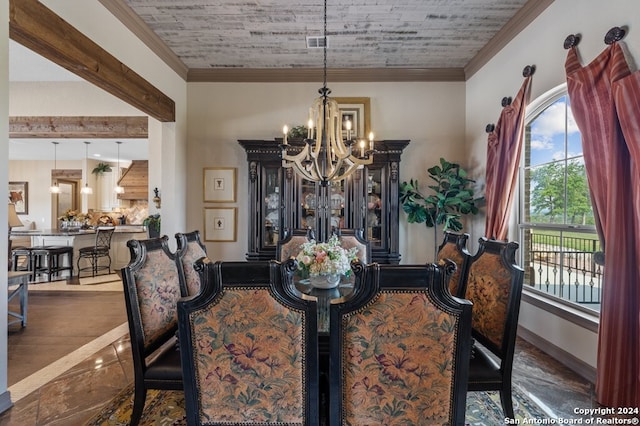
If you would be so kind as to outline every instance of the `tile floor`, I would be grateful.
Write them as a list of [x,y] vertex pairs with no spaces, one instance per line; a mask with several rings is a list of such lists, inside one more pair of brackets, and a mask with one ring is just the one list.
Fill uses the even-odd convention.
[[[121,389],[133,380],[133,371],[127,325],[122,323],[66,356],[53,362],[17,383],[8,385],[15,406],[0,415],[0,425],[33,426],[54,425],[69,426],[82,425]],[[574,418],[573,409],[598,407],[594,397],[593,385],[583,379],[522,339],[517,342],[513,376],[515,385],[526,393],[552,417]],[[19,368],[19,363],[30,364],[29,356],[25,355],[11,363],[8,369]],[[58,345],[65,345],[64,338]],[[50,323],[51,328],[60,326]],[[33,325],[38,320],[33,317]],[[34,316],[38,315],[34,309]]]

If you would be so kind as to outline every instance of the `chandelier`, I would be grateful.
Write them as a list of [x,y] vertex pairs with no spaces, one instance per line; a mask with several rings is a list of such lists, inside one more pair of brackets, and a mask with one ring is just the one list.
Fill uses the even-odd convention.
[[310,109],[307,130],[307,136],[301,149],[288,143],[287,136],[289,130],[287,126],[283,127],[282,162],[282,168],[292,168],[299,175],[308,180],[319,182],[324,186],[331,182],[339,181],[346,178],[356,170],[372,163],[374,151],[373,134],[369,133],[369,144],[361,140],[358,147],[354,147],[356,141],[351,138],[351,121],[345,121],[346,140],[343,140],[342,119],[338,103],[328,96],[331,92],[327,85],[327,0],[324,4],[323,85],[318,91],[321,96],[316,98]]

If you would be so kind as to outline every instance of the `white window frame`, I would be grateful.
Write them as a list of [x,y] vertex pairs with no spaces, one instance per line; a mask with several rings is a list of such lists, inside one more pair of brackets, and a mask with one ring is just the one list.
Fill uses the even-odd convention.
[[[599,312],[595,310],[550,294],[532,287],[525,282],[523,294],[523,300],[535,306],[596,332],[599,321]],[[534,228],[529,222],[524,223],[526,197],[524,175],[524,167],[525,155],[522,155],[519,166],[518,209],[515,220],[518,228],[518,240],[522,248],[519,252],[521,266],[525,265],[524,261],[525,257],[524,230]],[[568,95],[566,82],[542,94],[529,104],[525,113],[525,126],[527,126],[545,110],[559,99]],[[576,226],[549,224],[548,229],[569,230],[577,230],[583,232],[596,233],[594,226]],[[523,144],[523,150],[527,149],[526,145]]]

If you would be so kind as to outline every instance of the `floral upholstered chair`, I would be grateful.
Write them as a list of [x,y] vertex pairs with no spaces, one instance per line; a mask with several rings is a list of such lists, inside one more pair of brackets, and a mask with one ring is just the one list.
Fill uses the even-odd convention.
[[294,260],[287,261],[287,269],[278,262],[211,262],[206,257],[195,264],[201,273],[202,289],[198,296],[181,300],[178,304],[180,348],[185,381],[185,400],[188,425],[216,424],[269,425],[317,425],[319,416],[318,407],[318,374],[317,309],[315,300],[303,300],[291,297],[283,287],[283,276],[290,276],[295,266]]
[[178,262],[178,267],[180,272],[179,277],[184,280],[183,284],[183,293],[190,296],[198,294],[200,290],[200,278],[194,268],[195,262],[201,258],[206,256],[206,248],[201,241],[199,231],[197,230],[187,233],[176,233],[175,237],[177,241],[177,248],[176,255]]
[[437,258],[438,260],[451,259],[457,266],[456,270],[451,276],[449,280],[449,288],[452,295],[456,296],[463,297],[466,285],[468,266],[471,256],[466,247],[466,244],[469,238],[469,234],[465,233],[461,234],[454,233],[449,231],[445,231],[443,241],[439,248]]
[[451,273],[454,265],[448,261],[444,266],[428,265],[382,265],[374,264],[354,266],[357,277],[356,285],[362,288],[354,297],[341,304],[332,304],[330,308],[330,425],[463,425],[465,420],[466,388],[471,342],[471,305],[467,300],[454,299],[446,289],[445,274]]
[[312,229],[295,229],[286,231],[283,239],[277,243],[276,250],[276,259],[283,262],[291,258],[295,258],[298,254],[303,244],[312,240],[316,240]]
[[121,270],[122,275],[134,366],[134,402],[130,425],[137,425],[143,412],[147,389],[162,389],[181,390],[183,386],[180,356],[175,344],[171,344],[175,339],[177,328],[177,303],[181,295],[181,288],[178,269],[175,257],[168,248],[168,236],[147,240],[131,240],[127,243],[131,254],[131,262]]
[[354,247],[357,249],[356,254],[357,258],[363,263],[366,264],[372,261],[371,254],[370,242],[364,238],[362,229],[348,229],[340,228],[342,229],[337,229],[336,234],[338,236],[341,246],[345,249],[350,249]]
[[[518,243],[492,240],[483,237],[479,241],[479,250],[470,260],[465,297],[473,303],[472,327],[472,335],[476,341],[470,365],[468,391],[499,390],[505,417],[514,418],[512,399],[512,368],[519,312],[523,283],[524,271],[515,264],[515,253],[518,247]],[[500,360],[498,364],[493,360],[491,353]]]

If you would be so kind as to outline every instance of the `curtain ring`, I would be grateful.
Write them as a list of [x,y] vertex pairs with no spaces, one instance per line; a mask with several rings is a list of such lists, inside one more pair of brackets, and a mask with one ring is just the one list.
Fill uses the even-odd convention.
[[614,43],[615,42],[619,41],[625,36],[626,32],[626,31],[624,27],[612,27],[607,33],[604,38],[605,44],[610,45]]
[[578,45],[582,37],[578,34],[572,34],[568,36],[567,36],[564,42],[564,49],[569,49]]
[[533,75],[535,73],[536,67],[535,65],[527,65],[523,70],[523,77],[529,77]]

